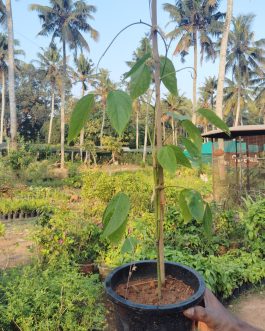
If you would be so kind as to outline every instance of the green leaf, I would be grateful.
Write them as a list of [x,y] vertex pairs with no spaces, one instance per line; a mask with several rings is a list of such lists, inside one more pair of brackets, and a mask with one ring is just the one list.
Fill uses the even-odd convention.
[[186,189],[185,189],[181,191],[179,195],[179,204],[180,210],[185,222],[187,223],[188,222],[192,219],[192,216],[189,210],[186,200],[185,193]]
[[129,199],[127,195],[121,192],[120,192],[114,196],[109,203],[105,210],[103,217],[103,232],[102,236],[109,239],[114,243],[118,242],[121,238],[125,231],[127,220],[128,215],[130,207],[130,203]]
[[190,221],[192,217],[193,218],[199,221],[202,221],[204,216],[204,203],[200,193],[194,190],[189,189],[185,189],[181,191],[180,196],[180,208],[185,221]]
[[189,117],[185,115],[181,115],[173,112],[167,112],[166,115],[171,116],[173,119],[182,122],[180,121],[188,120],[189,118]]
[[206,203],[206,205],[203,218],[203,225],[206,236],[209,238],[212,236],[212,226],[213,222],[212,213],[211,209],[208,203]]
[[107,113],[110,119],[112,125],[119,135],[121,135],[125,129],[130,119],[130,118],[132,111],[132,101],[129,95],[126,93],[120,90],[115,90],[117,91],[112,91],[108,94],[107,101]]
[[138,70],[131,75],[131,81],[129,86],[130,92],[132,99],[135,99],[146,92],[150,85],[151,81],[151,73],[149,68],[144,64],[142,64],[138,69]]
[[157,158],[160,165],[166,170],[172,173],[176,172],[177,166],[179,164],[186,167],[191,168],[191,166],[190,162],[183,152],[179,147],[172,145],[166,145],[159,149],[158,153],[157,154]]
[[171,60],[165,57],[160,57],[160,73],[161,79],[166,88],[168,89],[170,93],[176,96],[178,96],[178,92],[176,74],[175,69],[173,64]]
[[193,143],[197,146],[198,150],[201,151],[202,142],[201,133],[199,129],[189,120],[183,120],[181,123],[181,124],[188,134]]
[[185,155],[181,149],[177,146],[171,145],[171,147],[174,151],[176,158],[177,165],[178,164],[188,168],[192,168],[191,164],[189,160]]
[[126,79],[127,78],[137,71],[139,68],[140,67],[145,63],[147,59],[151,57],[151,53],[149,52],[147,53],[143,56],[143,57],[139,59],[131,69],[130,71],[124,74],[124,78]]
[[172,173],[174,173],[175,172],[177,168],[177,164],[175,152],[171,145],[166,145],[159,149],[159,150],[157,154],[157,158],[160,165],[166,170]]
[[121,253],[123,254],[127,253],[131,253],[135,250],[136,246],[137,245],[139,241],[134,237],[127,237],[124,242],[121,249]]
[[204,216],[204,203],[200,193],[194,190],[188,190],[185,196],[186,196],[186,199],[189,210],[193,218],[201,222]]
[[182,137],[181,140],[187,150],[191,156],[195,158],[199,158],[201,156],[201,152],[195,144],[190,140],[184,137]]
[[79,100],[75,106],[73,111],[71,117],[69,125],[68,142],[69,143],[70,142],[77,137],[80,132],[85,125],[86,122],[91,111],[93,110],[94,106],[94,94],[88,94]]
[[229,135],[230,135],[229,127],[226,124],[221,118],[216,115],[213,111],[209,109],[202,108],[197,111],[201,116],[202,116],[206,118],[209,122],[217,127]]

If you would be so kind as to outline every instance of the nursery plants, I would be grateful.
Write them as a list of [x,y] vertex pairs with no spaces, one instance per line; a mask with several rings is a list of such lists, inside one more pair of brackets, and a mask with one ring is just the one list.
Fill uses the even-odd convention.
[[[167,56],[168,46],[158,27],[157,18],[157,0],[151,0],[151,6],[152,23],[137,22],[151,28],[150,34],[152,41],[152,52],[148,52],[136,62],[129,72],[125,73],[124,79],[130,79],[129,86],[129,94],[121,90],[111,91],[108,95],[106,109],[111,123],[117,134],[121,136],[130,120],[132,112],[132,101],[143,95],[154,81],[155,100],[154,111],[154,127],[149,129],[152,133],[153,181],[153,205],[155,218],[156,236],[155,242],[157,253],[156,261],[142,262],[133,262],[117,269],[108,276],[105,283],[108,295],[115,304],[117,316],[117,330],[191,330],[191,322],[183,316],[182,311],[186,308],[201,302],[203,297],[205,285],[201,277],[193,270],[179,264],[165,263],[164,258],[164,227],[166,192],[167,188],[164,178],[164,170],[174,174],[179,166],[191,168],[192,164],[183,152],[181,147],[185,147],[189,153],[200,167],[201,161],[201,148],[202,142],[200,130],[185,116],[176,118],[187,134],[180,139],[181,146],[169,145],[162,138],[160,90],[161,81],[170,94],[178,95],[176,72],[173,63]],[[124,192],[118,192],[110,201],[103,215],[103,237],[107,238],[114,244],[120,242],[126,232],[126,225],[130,208],[130,199]],[[208,203],[203,200],[201,194],[194,190],[185,188],[180,191],[178,199],[181,212],[185,221],[193,219],[202,221],[206,235],[210,236],[211,232],[212,213]],[[73,140],[80,132],[94,106],[94,94],[88,94],[78,102],[72,114],[70,123],[68,141]],[[116,288],[121,282],[126,284],[136,281],[148,283],[146,291],[157,292],[157,296],[152,305],[131,301],[128,285],[124,296],[117,295]],[[168,295],[164,294],[169,281],[173,278],[177,282],[184,282],[188,288],[186,297],[175,298],[175,303],[170,302]],[[217,127],[229,133],[229,129],[224,122],[208,109],[200,109],[196,111]],[[158,49],[158,34],[162,39],[166,48],[165,56],[159,56]],[[125,238],[133,247],[134,241],[130,237]],[[132,288],[141,291],[135,284]],[[176,116],[170,112],[168,116]]]

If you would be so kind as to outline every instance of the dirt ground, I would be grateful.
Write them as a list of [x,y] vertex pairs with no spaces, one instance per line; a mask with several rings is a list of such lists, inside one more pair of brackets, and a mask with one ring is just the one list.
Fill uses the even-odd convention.
[[30,237],[31,229],[34,225],[35,219],[28,219],[26,220],[14,220],[4,221],[5,227],[5,236],[0,238],[0,269],[5,269],[11,267],[28,263],[31,259],[33,253],[31,252],[32,244]]
[[265,331],[265,286],[260,287],[262,288],[256,290],[252,290],[244,294],[240,295],[240,297],[232,302],[229,306],[229,309],[241,319],[260,329]]

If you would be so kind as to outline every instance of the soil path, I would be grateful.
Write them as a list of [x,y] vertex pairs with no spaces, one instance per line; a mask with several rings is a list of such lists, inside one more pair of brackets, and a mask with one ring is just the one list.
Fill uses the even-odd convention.
[[32,247],[32,243],[30,237],[31,230],[35,223],[35,219],[28,219],[26,220],[18,220],[2,221],[5,225],[5,236],[0,238],[0,269],[5,269],[11,267],[28,263],[31,259],[32,255],[30,248]]
[[257,292],[250,291],[250,292],[242,295],[237,299],[230,304],[229,309],[241,319],[258,328],[265,331],[265,286]]

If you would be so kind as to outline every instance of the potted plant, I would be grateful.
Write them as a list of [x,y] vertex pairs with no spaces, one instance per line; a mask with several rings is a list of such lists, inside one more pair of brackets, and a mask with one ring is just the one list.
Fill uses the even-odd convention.
[[[154,189],[154,212],[155,216],[157,257],[156,261],[144,261],[127,264],[112,271],[105,281],[106,291],[115,306],[118,330],[175,330],[192,330],[192,322],[182,315],[182,310],[202,302],[205,288],[204,280],[193,270],[183,265],[164,261],[164,242],[163,230],[165,198],[164,170],[175,173],[178,166],[192,167],[191,163],[179,146],[163,144],[162,135],[160,88],[161,81],[172,95],[178,95],[176,71],[172,62],[167,57],[168,45],[159,31],[157,21],[157,0],[151,0],[152,22],[148,24],[141,21],[135,24],[143,24],[150,27],[152,40],[152,51],[143,55],[123,78],[130,78],[129,89],[129,94],[121,90],[115,90],[108,93],[106,111],[114,129],[121,136],[130,119],[132,111],[132,101],[145,93],[154,81],[155,99],[155,116],[152,145]],[[103,215],[103,236],[115,244],[123,238],[125,232],[127,219],[130,208],[130,202],[128,196],[122,192],[118,192],[110,201]],[[203,200],[200,193],[191,189],[183,189],[179,195],[179,206],[185,220],[197,219],[203,222],[206,233],[210,232],[212,216],[208,203]],[[186,116],[173,118],[179,121],[186,133],[181,139],[181,144],[197,162],[201,164],[201,150],[202,140],[200,131]],[[94,94],[88,94],[78,102],[72,114],[70,123],[68,141],[73,140],[80,132],[94,106]],[[228,126],[209,109],[199,109],[198,113],[217,127],[229,133]],[[158,49],[158,34],[163,39],[166,49],[165,56],[159,56]],[[133,238],[127,237],[123,246],[134,246]],[[169,116],[175,116],[172,112]],[[175,297],[170,296],[174,292]]]

